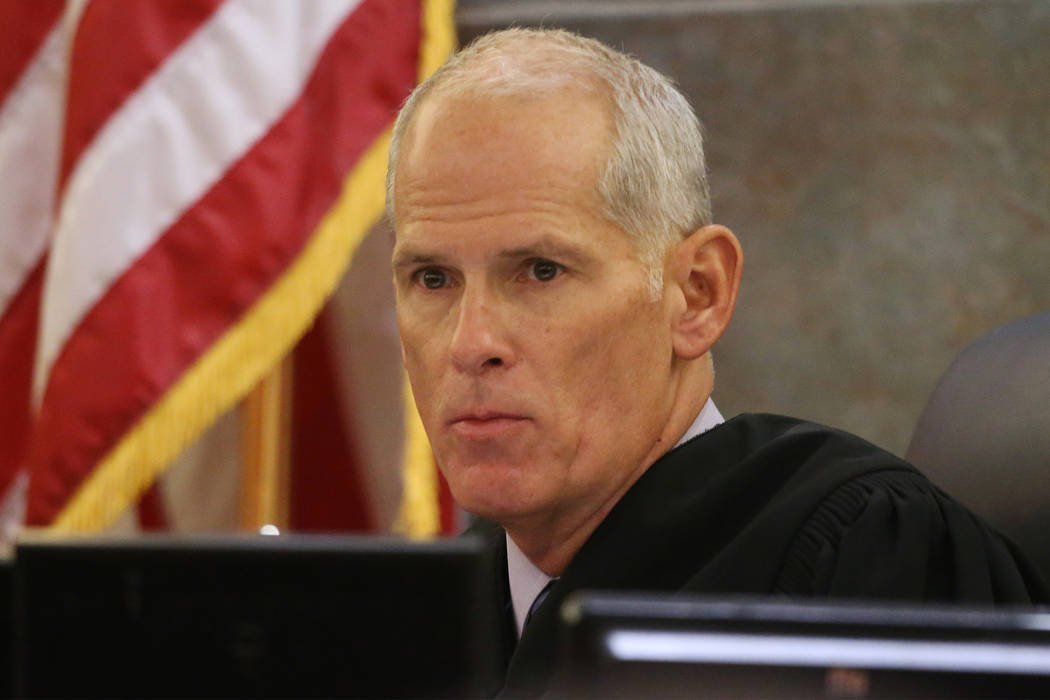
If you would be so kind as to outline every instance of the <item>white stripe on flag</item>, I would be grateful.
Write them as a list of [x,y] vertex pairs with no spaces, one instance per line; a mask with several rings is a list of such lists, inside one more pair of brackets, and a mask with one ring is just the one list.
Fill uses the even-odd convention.
[[0,107],[0,316],[4,313],[46,250],[52,218],[61,136],[65,81],[65,44],[62,24],[58,23],[51,31]]
[[74,168],[64,194],[46,276],[40,338],[34,377],[34,401],[39,404],[53,363],[74,328],[110,286],[270,128],[296,100],[329,38],[361,0],[330,0],[304,3],[263,0],[228,0],[199,31],[178,48],[106,124]]

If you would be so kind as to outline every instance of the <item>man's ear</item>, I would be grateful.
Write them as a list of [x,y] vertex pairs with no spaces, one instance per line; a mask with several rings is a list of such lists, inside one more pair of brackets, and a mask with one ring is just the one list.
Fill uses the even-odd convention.
[[675,290],[685,302],[679,304],[672,319],[672,338],[675,354],[684,359],[696,359],[709,351],[728,325],[734,309],[742,271],[743,255],[739,241],[728,228],[718,225],[708,225],[697,230],[673,249],[668,266]]

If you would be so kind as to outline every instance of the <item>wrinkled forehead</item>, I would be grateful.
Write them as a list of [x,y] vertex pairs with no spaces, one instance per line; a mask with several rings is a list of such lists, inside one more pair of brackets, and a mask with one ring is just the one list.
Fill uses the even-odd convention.
[[398,157],[395,188],[398,209],[419,189],[448,188],[459,184],[481,196],[488,190],[515,188],[527,189],[561,181],[586,185],[592,201],[580,203],[592,204],[597,201],[597,179],[607,160],[612,138],[611,120],[603,102],[597,98],[575,96],[566,90],[542,95],[459,95],[437,96],[420,106],[407,132]]
[[[579,51],[547,37],[523,36],[492,50],[473,53],[469,50],[438,72],[410,110],[402,140],[409,141],[419,133],[428,116],[440,111],[444,121],[465,122],[498,112],[491,107],[506,104],[523,113],[535,113],[538,120],[552,123],[569,134],[578,127],[565,107],[581,102],[602,106],[612,115],[615,109],[612,84],[600,75],[599,67],[593,59],[582,56]],[[530,105],[540,105],[540,111],[528,110]]]

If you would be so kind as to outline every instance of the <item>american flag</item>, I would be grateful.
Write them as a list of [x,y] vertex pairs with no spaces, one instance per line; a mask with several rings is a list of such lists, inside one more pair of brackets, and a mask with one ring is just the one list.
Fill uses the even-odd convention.
[[148,3],[119,0],[0,0],[0,498],[5,528],[24,522],[66,530],[97,530],[110,524],[139,499],[180,451],[241,398],[295,345],[337,283],[361,238],[382,215],[382,181],[389,128],[400,104],[424,71],[436,66],[451,47],[451,3],[414,0],[152,0]]

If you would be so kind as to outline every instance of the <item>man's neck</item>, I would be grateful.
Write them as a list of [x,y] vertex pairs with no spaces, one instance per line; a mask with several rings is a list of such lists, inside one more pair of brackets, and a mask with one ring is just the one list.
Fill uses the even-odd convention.
[[[506,535],[508,570],[508,578],[510,586],[511,599],[519,636],[521,635],[525,614],[539,591],[551,580],[552,576],[537,566],[524,554],[510,534]],[[708,399],[692,423],[675,445],[676,447],[725,421],[712,400]]]

